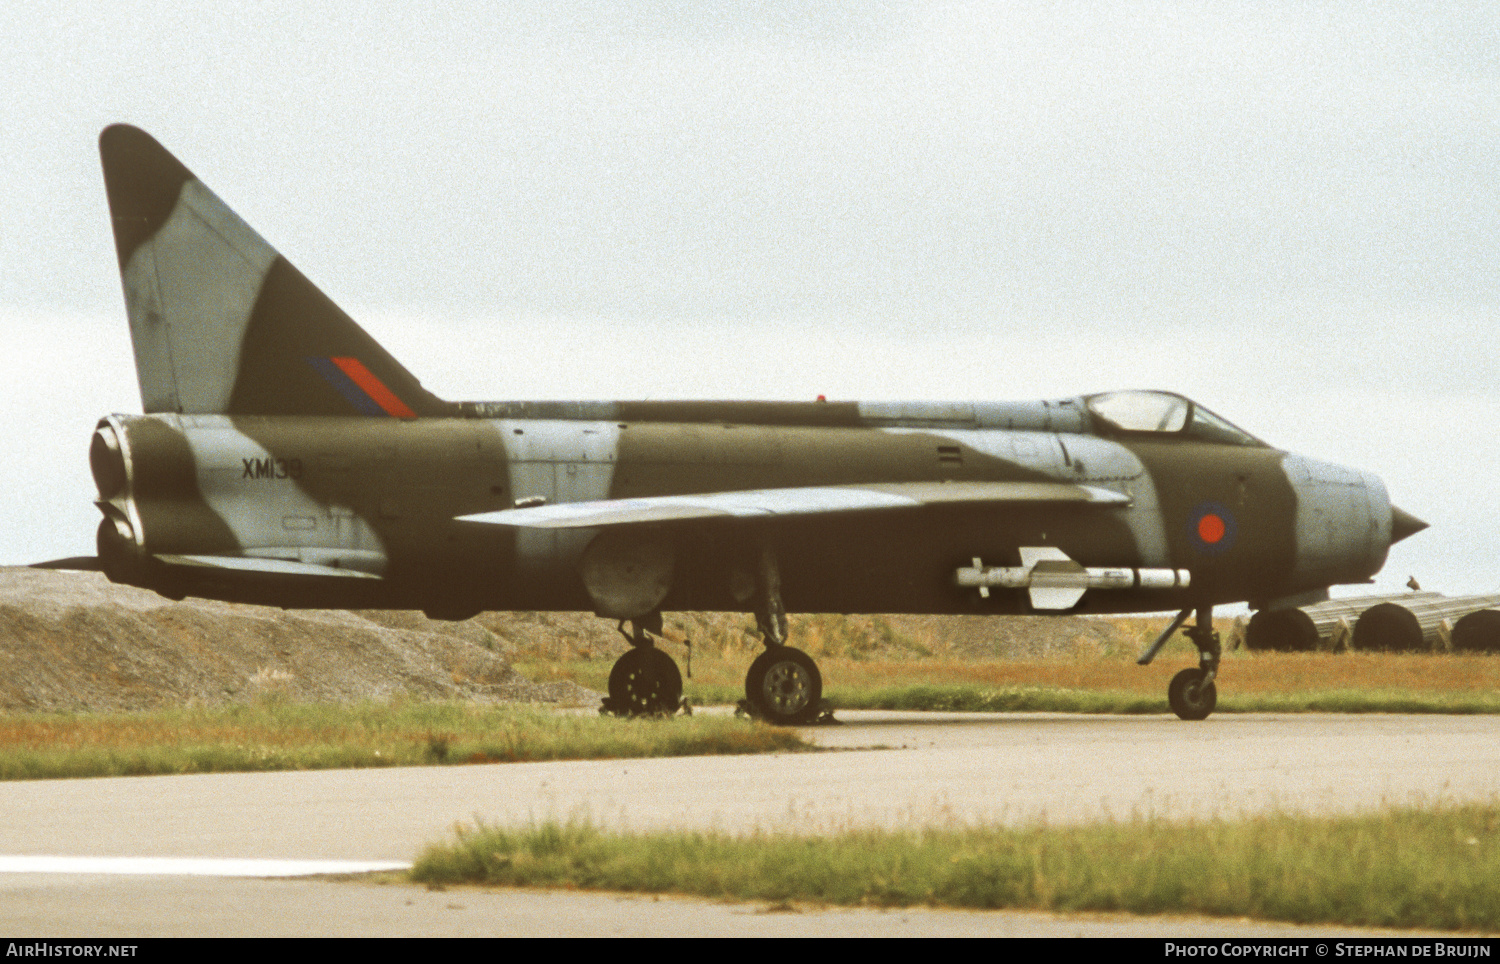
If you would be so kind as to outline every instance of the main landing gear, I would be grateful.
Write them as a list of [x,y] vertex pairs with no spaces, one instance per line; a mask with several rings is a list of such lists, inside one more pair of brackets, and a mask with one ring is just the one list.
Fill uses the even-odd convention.
[[[1183,720],[1202,720],[1207,718],[1216,707],[1217,695],[1215,683],[1221,652],[1220,637],[1212,628],[1212,606],[1199,608],[1195,625],[1183,631],[1198,650],[1200,666],[1196,668],[1184,669],[1174,676],[1168,687],[1168,698],[1170,709]],[[1141,666],[1150,663],[1160,649],[1187,619],[1193,610],[1184,609],[1138,661]]]
[[[758,578],[753,597],[756,620],[766,647],[750,666],[745,683],[746,698],[740,704],[740,711],[780,726],[832,722],[831,711],[822,696],[822,677],[814,660],[804,652],[787,645],[788,623],[780,591],[779,574],[774,554],[769,548],[761,549]],[[609,693],[600,711],[621,716],[660,716],[691,711],[682,695],[682,677],[673,659],[655,646],[651,636],[662,636],[662,617],[659,610],[638,618],[620,623],[620,630],[632,647],[616,661],[609,678]]]
[[779,571],[773,551],[768,546],[761,549],[760,570],[755,605],[757,626],[763,637],[766,649],[751,665],[746,678],[746,698],[739,708],[750,715],[778,725],[790,725],[832,722],[831,711],[822,697],[821,675],[814,660],[802,651],[786,645],[788,634],[788,622],[780,591]]
[[631,621],[631,632],[625,633],[623,620],[619,629],[631,644],[631,648],[617,660],[611,671],[608,687],[609,694],[601,706],[601,712],[622,716],[670,716],[680,709],[690,714],[691,710],[682,696],[682,678],[674,659],[655,647],[650,634],[661,636],[662,618],[659,611]]
[[814,661],[806,653],[789,646],[767,644],[767,649],[752,664],[747,674],[745,710],[751,715],[779,725],[790,725],[820,722],[828,712],[823,706],[821,675]]

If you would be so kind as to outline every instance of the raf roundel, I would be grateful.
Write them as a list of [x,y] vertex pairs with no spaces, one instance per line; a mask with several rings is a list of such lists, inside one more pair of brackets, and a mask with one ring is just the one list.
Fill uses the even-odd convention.
[[1237,525],[1233,515],[1224,505],[1214,502],[1208,502],[1195,507],[1189,518],[1189,531],[1190,541],[1194,549],[1205,555],[1219,555],[1230,549],[1234,544],[1237,533]]

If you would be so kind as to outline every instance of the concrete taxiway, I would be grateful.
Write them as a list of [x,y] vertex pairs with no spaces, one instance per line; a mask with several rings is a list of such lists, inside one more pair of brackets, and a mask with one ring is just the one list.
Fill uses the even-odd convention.
[[[839,753],[19,782],[0,784],[0,856],[173,858],[286,861],[407,861],[426,844],[450,837],[454,824],[582,817],[610,826],[820,830],[855,825],[922,825],[987,821],[1060,823],[1147,815],[1169,819],[1278,811],[1327,813],[1500,798],[1500,719],[1477,716],[1220,715],[1196,725],[1171,718],[1032,714],[841,713],[846,725],[807,730],[812,740]],[[7,871],[0,860],[0,929],[25,935],[560,933],[795,933],[807,919],[828,917],[819,933],[840,927],[896,933],[1017,933],[1014,921],[1026,918],[1051,933],[1079,933],[1080,919],[1035,915],[847,912],[765,915],[718,905],[597,895],[433,894],[405,887],[319,881],[190,877],[163,863],[155,873]],[[1128,921],[1140,933],[1226,933],[1232,922]],[[567,901],[601,901],[585,913]]]

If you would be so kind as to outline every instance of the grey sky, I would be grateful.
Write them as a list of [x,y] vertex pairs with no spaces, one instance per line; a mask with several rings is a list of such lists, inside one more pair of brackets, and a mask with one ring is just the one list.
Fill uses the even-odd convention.
[[0,480],[17,520],[0,530],[0,562],[89,551],[95,519],[84,456],[89,428],[103,412],[138,410],[94,138],[107,122],[144,126],[440,393],[452,397],[1048,397],[1131,386],[1179,389],[1277,445],[1380,472],[1397,502],[1435,526],[1393,552],[1390,585],[1414,571],[1430,587],[1458,592],[1494,589],[1500,371],[1493,344],[1500,294],[1500,17],[1484,4],[1201,3],[1109,4],[488,3],[420,10],[409,3],[47,4],[48,14],[10,9],[0,61],[0,324],[6,326]]

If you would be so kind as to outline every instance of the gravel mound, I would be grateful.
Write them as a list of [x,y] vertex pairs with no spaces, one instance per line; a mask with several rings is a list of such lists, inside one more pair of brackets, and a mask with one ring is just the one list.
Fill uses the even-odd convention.
[[297,702],[330,702],[451,699],[490,703],[522,701],[596,705],[600,695],[566,682],[537,685],[516,674],[505,657],[503,641],[479,624],[434,622],[416,613],[359,613],[315,610],[291,611],[194,599],[174,603],[148,591],[111,584],[101,574],[0,567],[0,708],[11,710],[136,710],[188,703],[213,704],[250,701],[275,693]]

